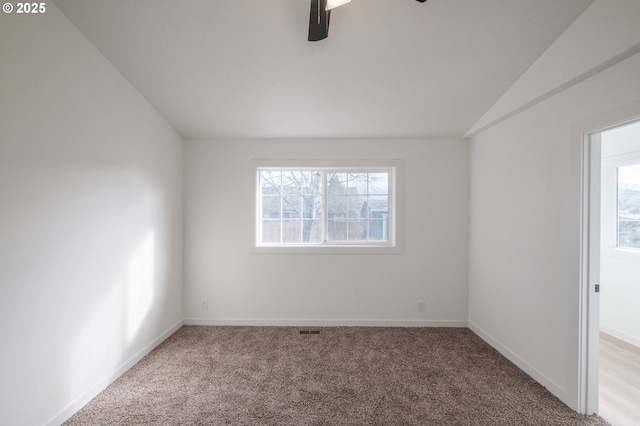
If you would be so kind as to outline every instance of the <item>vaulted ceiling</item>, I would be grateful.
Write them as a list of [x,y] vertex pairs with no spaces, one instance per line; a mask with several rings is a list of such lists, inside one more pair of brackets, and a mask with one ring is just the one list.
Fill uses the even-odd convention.
[[412,0],[355,0],[332,11],[329,38],[316,42],[307,41],[310,0],[54,0],[55,4],[156,109],[186,138],[429,137],[461,137],[553,42],[594,0],[429,0],[423,3]]

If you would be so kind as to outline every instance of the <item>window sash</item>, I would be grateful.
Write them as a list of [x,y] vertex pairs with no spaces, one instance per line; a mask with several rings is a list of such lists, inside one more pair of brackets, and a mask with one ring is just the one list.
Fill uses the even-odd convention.
[[[256,166],[257,178],[255,219],[256,223],[256,247],[318,247],[322,246],[333,247],[395,247],[395,203],[396,167],[284,167]],[[300,176],[303,172],[318,173],[321,183],[319,191],[312,191],[314,196],[321,199],[321,227],[312,227],[311,231],[320,234],[306,242],[304,232],[296,242],[283,235],[285,219],[282,205],[285,195],[291,192],[297,193],[300,191],[289,188],[284,189],[282,176],[287,172]],[[330,191],[328,187],[328,176],[344,175],[347,179],[343,196],[349,205],[351,199],[361,202],[363,197],[366,204],[361,204],[361,208],[366,210],[366,216],[361,218],[362,213],[357,217],[349,217],[348,210],[345,218],[347,229],[345,237],[338,239],[331,235],[330,221],[333,226],[337,221],[330,218]],[[280,187],[277,195],[274,190],[264,194],[263,173],[271,175],[280,173]],[[281,208],[277,218],[265,218],[264,203],[272,197],[276,198],[280,197]],[[266,223],[280,222],[280,235],[276,242],[274,238],[265,238]],[[349,176],[364,175],[366,179],[366,190],[364,194],[360,193],[355,182],[350,187]],[[374,175],[387,175],[387,191],[382,191],[380,187],[371,188]],[[387,206],[386,212],[374,212],[377,216],[373,218],[370,205],[373,201],[378,201],[378,206]],[[300,227],[304,227],[305,215],[301,212],[295,220],[300,222]],[[352,238],[359,229],[360,238]],[[375,232],[372,237],[372,226]],[[378,234],[382,238],[375,238]],[[303,188],[298,189],[304,193]]]
[[639,175],[640,169],[640,164],[630,164],[617,166],[617,177],[616,182],[617,186],[616,195],[617,199],[616,206],[616,246],[625,249],[640,250],[640,179]]

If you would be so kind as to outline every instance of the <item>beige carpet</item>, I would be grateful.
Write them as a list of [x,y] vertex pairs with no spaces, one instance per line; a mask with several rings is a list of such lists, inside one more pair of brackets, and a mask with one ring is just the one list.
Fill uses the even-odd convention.
[[300,328],[278,327],[207,327],[185,326],[100,394],[64,424],[71,425],[126,425],[137,424],[184,425],[436,425],[607,425],[599,416],[579,416],[469,330],[454,328],[369,328],[351,327],[321,328],[321,334],[299,334]]

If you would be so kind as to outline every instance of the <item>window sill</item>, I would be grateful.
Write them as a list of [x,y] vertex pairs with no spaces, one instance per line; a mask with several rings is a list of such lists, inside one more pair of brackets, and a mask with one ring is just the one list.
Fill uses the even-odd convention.
[[636,249],[629,248],[613,247],[608,247],[601,250],[601,255],[604,256],[614,258],[630,260],[636,261],[640,261],[640,250]]
[[332,255],[336,254],[345,255],[389,255],[402,254],[402,248],[398,246],[382,245],[336,245],[324,244],[322,245],[312,245],[308,246],[292,245],[266,246],[252,246],[251,253],[256,254],[284,254],[288,255],[295,254],[300,254],[304,255],[313,254]]

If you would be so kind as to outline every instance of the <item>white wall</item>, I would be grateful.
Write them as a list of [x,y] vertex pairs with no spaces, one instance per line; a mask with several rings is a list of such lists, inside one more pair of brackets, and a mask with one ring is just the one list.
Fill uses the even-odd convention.
[[[572,136],[572,127],[577,123],[640,99],[640,56],[634,47],[623,57],[598,72],[588,69],[579,74],[588,77],[532,95],[537,101],[530,105],[525,99],[517,104],[530,106],[512,115],[508,114],[493,122],[498,123],[475,135],[470,142],[470,225],[469,326],[574,409],[578,409],[578,370],[581,179],[580,140]],[[601,52],[603,46],[610,42],[614,52],[618,47],[607,32],[633,34],[638,46],[640,34],[637,24],[640,13],[640,3],[620,0],[597,0],[567,32],[572,42],[561,36],[558,42],[565,50],[564,56],[551,46],[550,51],[557,60],[549,62],[546,56],[540,59],[545,63],[545,72],[562,74],[567,58]],[[535,81],[535,76],[524,75],[525,81]],[[583,32],[582,37],[574,32],[576,28]],[[584,25],[584,18],[594,25]],[[597,68],[603,63],[589,65]]]
[[617,248],[616,238],[617,220],[617,166],[640,163],[640,122],[608,131],[602,133],[602,211],[600,280],[601,284],[600,309],[600,330],[634,345],[640,346],[640,310],[637,305],[640,298],[640,251]]
[[[468,145],[464,140],[334,140],[191,140],[186,142],[185,313],[188,322],[197,324],[380,325],[467,325]],[[404,204],[401,208],[404,221],[404,240],[403,255],[263,254],[250,253],[250,159],[402,159],[404,166]],[[204,299],[209,300],[209,310],[201,311],[199,302]],[[418,300],[425,301],[425,313],[417,313]]]
[[0,425],[34,425],[60,423],[117,375],[179,325],[182,319],[182,139],[165,121],[49,1],[43,15],[0,14],[0,244]]

